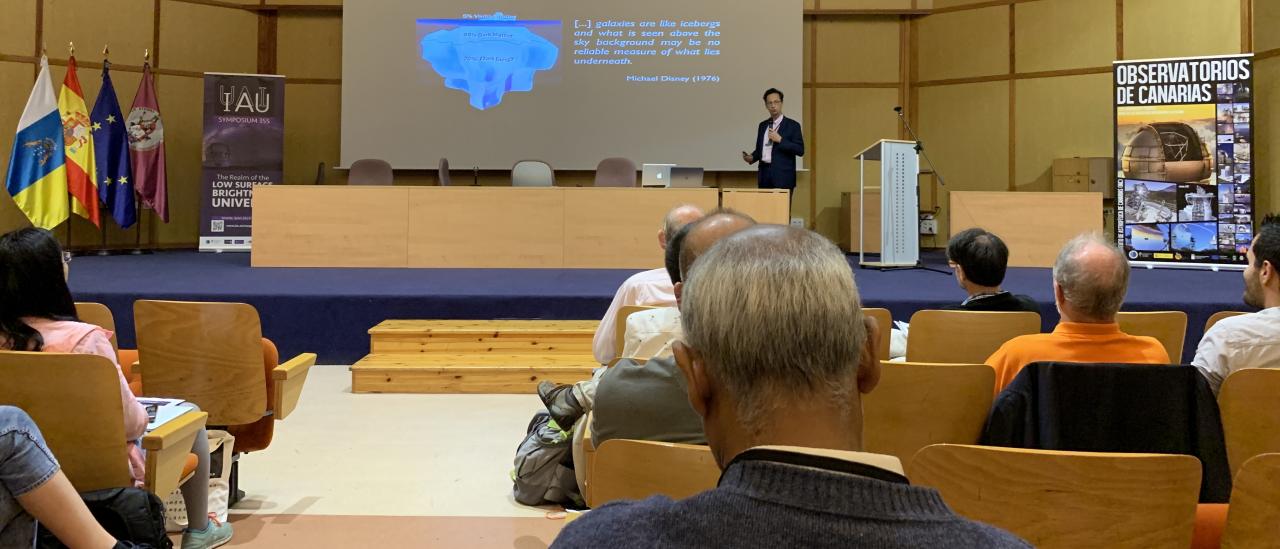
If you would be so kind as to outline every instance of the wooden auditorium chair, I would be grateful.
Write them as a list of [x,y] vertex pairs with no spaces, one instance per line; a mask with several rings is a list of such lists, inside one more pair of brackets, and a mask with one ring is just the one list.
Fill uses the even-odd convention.
[[625,344],[626,325],[628,317],[635,313],[643,311],[658,308],[653,306],[631,305],[620,306],[615,318],[615,355],[614,360],[608,365],[611,366],[618,361],[622,356]]
[[1186,332],[1188,322],[1186,313],[1181,311],[1129,312],[1122,312],[1117,313],[1117,321],[1122,332],[1136,336],[1149,336],[1158,340],[1167,351],[1171,363],[1176,364],[1181,363]]
[[138,396],[142,396],[141,389],[141,381],[139,373],[132,371],[132,365],[138,361],[138,353],[136,349],[119,349],[117,338],[115,334],[116,328],[113,313],[104,304],[93,302],[75,302],[77,316],[80,321],[98,326],[112,332],[110,341],[117,354],[117,362],[121,367],[132,392]]
[[864,448],[868,452],[897,456],[904,466],[924,447],[934,444],[977,444],[993,401],[994,370],[986,364],[969,365],[901,363],[883,361],[880,380],[872,392],[862,396]]
[[1220,311],[1211,315],[1206,322],[1204,329],[1204,332],[1208,332],[1208,330],[1218,322],[1226,318],[1241,315],[1246,313],[1238,311]]
[[911,483],[938,489],[946,503],[960,515],[1005,529],[1042,549],[1089,547],[1188,547],[1191,542],[1202,469],[1197,458],[1185,455],[1073,452],[943,444],[926,447],[905,467]]
[[1218,398],[1219,410],[1222,422],[1229,466],[1233,479],[1245,463],[1255,456],[1266,453],[1280,453],[1280,369],[1242,369],[1230,374],[1222,384]]
[[942,310],[922,310],[912,314],[905,357],[907,362],[976,364],[982,363],[1002,345],[1014,337],[1040,332],[1041,320],[1039,314],[1034,312],[989,312]]
[[879,345],[878,354],[878,359],[883,361],[890,359],[891,331],[893,327],[891,312],[885,308],[863,308],[862,310],[865,316],[873,317],[876,321],[880,332],[878,340]]
[[[29,414],[39,427],[62,469],[78,492],[133,486],[127,455],[122,401],[116,368],[108,359],[97,355],[0,351],[0,402],[21,408]],[[143,436],[142,446],[146,451],[144,482],[146,489],[164,499],[195,471],[195,456],[189,453],[196,437],[209,415],[201,411],[183,414]]]
[[676,499],[682,499],[715,487],[721,473],[708,446],[620,439],[613,439],[603,442],[597,450],[589,481],[590,493],[588,504],[592,507],[598,507],[612,501],[626,499],[643,499],[653,495],[663,495]]
[[[195,403],[209,415],[209,425],[227,429],[235,438],[236,455],[265,449],[271,444],[275,421],[285,420],[296,407],[307,375],[317,358],[314,353],[303,353],[280,365],[278,351],[273,343],[262,337],[260,321],[257,310],[248,304],[138,300],[134,306],[142,385],[148,395],[179,398]],[[238,475],[238,460],[232,467],[231,489],[234,499]]]
[[1226,549],[1237,549],[1280,548],[1280,453],[1271,453],[1256,456],[1248,460],[1241,468],[1234,481],[1229,512],[1227,516],[1226,527],[1221,540],[1221,548]]

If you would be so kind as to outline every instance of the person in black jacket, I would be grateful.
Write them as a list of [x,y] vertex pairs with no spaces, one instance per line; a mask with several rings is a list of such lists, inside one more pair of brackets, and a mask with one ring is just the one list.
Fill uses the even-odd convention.
[[742,151],[743,161],[749,164],[758,163],[758,187],[764,189],[786,189],[793,191],[796,186],[796,158],[804,156],[804,144],[802,128],[799,122],[783,115],[783,93],[775,88],[771,88],[764,93],[763,97],[769,118],[759,123],[756,133],[753,152]]
[[1006,274],[1009,251],[1004,242],[996,235],[980,228],[972,228],[963,231],[952,237],[947,246],[947,258],[959,285],[967,292],[968,296],[961,304],[947,308],[974,311],[1020,311],[1039,312],[1039,305],[1030,297],[1003,291],[1001,285]]

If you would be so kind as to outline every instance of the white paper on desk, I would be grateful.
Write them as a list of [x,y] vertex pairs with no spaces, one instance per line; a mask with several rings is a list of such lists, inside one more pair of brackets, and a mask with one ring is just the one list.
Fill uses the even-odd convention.
[[155,407],[155,415],[149,422],[145,431],[150,432],[171,420],[194,409],[194,406],[181,400],[175,399],[138,399],[147,406],[146,400],[160,400],[171,401]]

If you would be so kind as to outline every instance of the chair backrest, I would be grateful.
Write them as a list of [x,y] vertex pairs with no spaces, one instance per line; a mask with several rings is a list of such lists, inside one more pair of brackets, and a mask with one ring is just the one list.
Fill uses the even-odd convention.
[[604,441],[597,449],[589,483],[593,498],[593,505],[598,507],[612,501],[624,499],[640,499],[659,494],[676,499],[686,498],[716,486],[721,473],[708,446],[618,439]]
[[1280,452],[1256,456],[1246,462],[1235,478],[1221,547],[1225,549],[1280,548]]
[[864,448],[869,452],[896,456],[904,464],[908,463],[920,449],[933,444],[978,444],[993,398],[994,370],[984,363],[975,365],[899,363],[884,361],[882,365],[880,381],[872,392],[862,396]]
[[1180,311],[1158,311],[1154,312],[1118,312],[1117,321],[1122,332],[1130,335],[1154,337],[1164,346],[1169,356],[1171,363],[1177,364],[1181,362],[1187,325],[1187,313]]
[[1254,456],[1266,453],[1280,453],[1280,369],[1262,369],[1255,368],[1239,370],[1230,374],[1220,388],[1218,400],[1231,475],[1235,476],[1243,465]]
[[263,417],[267,409],[267,387],[263,372],[263,352],[260,320],[256,309],[246,304],[137,300],[134,309],[142,384],[146,393],[191,401],[209,414],[208,424],[218,426],[242,425],[255,422]]
[[615,358],[622,357],[625,343],[626,323],[627,319],[631,314],[642,311],[656,308],[657,307],[634,305],[621,306],[616,314],[615,323]]
[[1204,329],[1207,333],[1215,324],[1223,319],[1244,314],[1246,313],[1238,311],[1220,311],[1211,315],[1206,322]]
[[554,186],[554,171],[548,163],[538,160],[523,160],[516,163],[512,169],[512,186],[523,186],[546,187]]
[[1089,547],[1189,547],[1192,536],[1201,475],[1200,462],[1192,456],[1176,455],[1072,452],[954,445],[934,445],[923,449],[906,467],[911,483],[938,489],[946,503],[962,516],[1006,529],[1041,549]]
[[880,330],[878,357],[879,360],[888,360],[890,357],[891,333],[893,326],[891,312],[885,308],[862,308],[864,315],[874,317]]
[[104,304],[93,302],[76,302],[75,304],[77,317],[83,322],[95,325],[112,332],[110,340],[113,349],[118,350],[118,345],[115,333],[116,329],[113,314]]
[[392,185],[394,179],[392,167],[387,161],[379,159],[362,159],[356,161],[351,165],[348,176],[348,185]]
[[133,486],[126,451],[123,411],[118,374],[110,360],[97,355],[0,351],[0,403],[20,408],[33,418],[65,474],[78,492]]
[[449,164],[447,158],[442,157],[439,162],[438,173],[439,186],[451,186],[451,178]]
[[1034,312],[993,312],[934,310],[920,310],[911,316],[905,360],[912,362],[935,363],[982,363],[1002,345],[1007,341],[1021,335],[1039,333],[1041,320],[1039,314]]
[[595,175],[594,186],[599,187],[634,187],[638,186],[637,168],[635,162],[629,159],[618,157],[611,157],[603,160],[598,164]]

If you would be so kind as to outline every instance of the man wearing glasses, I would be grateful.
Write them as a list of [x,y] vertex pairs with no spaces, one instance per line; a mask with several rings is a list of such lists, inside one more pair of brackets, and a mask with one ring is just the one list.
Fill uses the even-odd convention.
[[782,115],[784,93],[773,87],[765,92],[763,98],[770,118],[759,123],[753,152],[742,151],[743,160],[749,164],[759,163],[758,170],[758,187],[764,189],[781,189],[794,190],[796,183],[796,158],[804,155],[804,144],[801,126],[798,122]]

